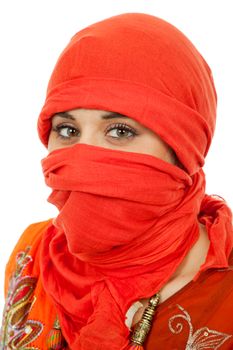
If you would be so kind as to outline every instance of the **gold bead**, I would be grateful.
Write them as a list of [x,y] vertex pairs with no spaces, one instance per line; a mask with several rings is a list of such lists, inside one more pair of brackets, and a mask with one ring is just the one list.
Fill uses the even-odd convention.
[[152,323],[156,308],[159,302],[160,298],[159,292],[155,294],[155,295],[150,298],[149,303],[144,312],[140,321],[135,327],[135,328],[131,337],[131,342],[138,345],[143,345],[149,332],[151,328]]

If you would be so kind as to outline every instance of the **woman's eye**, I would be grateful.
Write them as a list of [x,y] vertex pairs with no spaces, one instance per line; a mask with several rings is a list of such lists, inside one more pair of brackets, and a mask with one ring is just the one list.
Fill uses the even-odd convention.
[[54,129],[54,131],[56,131],[59,137],[60,136],[61,138],[68,139],[73,137],[77,137],[79,134],[79,129],[78,131],[75,127],[66,125],[59,125],[61,126],[56,126]]
[[[105,134],[113,139],[118,141],[122,140],[126,140],[130,138],[132,138],[136,135],[138,135],[137,131],[131,127],[130,127],[126,124],[118,123],[113,125],[113,124],[109,125],[105,131]],[[59,125],[55,125],[52,129],[57,135],[60,139],[62,139],[66,141],[72,140],[72,139],[76,140],[76,138],[81,136],[80,134],[80,130],[75,127],[70,125],[61,124]]]
[[125,124],[114,124],[116,125],[112,125],[107,128],[107,134],[113,138],[119,138],[117,139],[128,138],[137,135],[137,131],[131,128]]

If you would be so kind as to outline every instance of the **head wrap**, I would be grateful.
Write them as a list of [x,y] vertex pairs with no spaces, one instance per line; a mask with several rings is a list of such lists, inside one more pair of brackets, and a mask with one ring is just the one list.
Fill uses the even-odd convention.
[[48,141],[48,136],[51,126],[51,116],[56,113],[80,107],[97,109],[118,112],[136,120],[157,133],[166,142],[173,148],[181,162],[191,175],[204,165],[204,158],[208,151],[214,131],[216,112],[216,96],[210,69],[200,54],[193,45],[180,31],[170,24],[162,20],[149,15],[141,14],[122,14],[92,25],[74,35],[70,42],[60,56],[55,67],[49,82],[45,104],[39,117],[38,128],[41,140],[46,145]]
[[232,244],[231,212],[224,202],[205,194],[205,176],[201,168],[210,145],[215,126],[216,96],[210,69],[202,57],[186,37],[178,30],[163,20],[144,14],[122,14],[92,25],[76,34],[60,56],[50,79],[45,104],[39,117],[38,128],[41,141],[47,146],[52,117],[55,113],[78,108],[92,108],[117,112],[132,118],[154,131],[171,146],[184,166],[184,170],[150,155],[127,152],[80,144],[51,152],[42,162],[46,182],[53,190],[48,200],[59,208],[59,214],[44,236],[41,252],[41,272],[45,290],[51,297],[56,306],[64,334],[71,349],[111,349],[118,350],[127,348],[129,331],[124,323],[126,311],[134,301],[153,294],[167,282],[199,237],[198,220],[206,225],[210,240],[210,246],[206,260],[199,272],[212,267],[227,267]]

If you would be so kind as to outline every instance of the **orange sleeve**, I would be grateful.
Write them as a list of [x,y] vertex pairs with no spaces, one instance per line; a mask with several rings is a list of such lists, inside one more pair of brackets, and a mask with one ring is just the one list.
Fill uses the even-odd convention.
[[[0,337],[0,342],[12,348],[29,348],[25,345],[30,345],[30,349],[47,349],[46,342],[56,318],[56,311],[52,301],[43,288],[40,271],[40,251],[43,235],[52,222],[51,219],[46,221],[33,224],[28,227],[23,233],[14,248],[7,264],[5,274],[5,311],[4,311]],[[20,325],[16,327],[18,320]]]
[[5,297],[6,297],[9,285],[9,281],[12,274],[14,273],[16,264],[16,257],[19,251],[23,250],[28,246],[33,246],[42,239],[41,238],[41,237],[45,229],[51,221],[51,219],[49,219],[49,220],[32,224],[28,226],[19,239],[14,248],[6,265],[5,274],[5,280],[4,287]]

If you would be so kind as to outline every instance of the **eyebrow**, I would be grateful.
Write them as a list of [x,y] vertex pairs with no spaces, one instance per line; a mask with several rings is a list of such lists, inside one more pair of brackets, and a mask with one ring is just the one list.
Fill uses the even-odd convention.
[[[106,114],[101,116],[101,118],[105,120],[117,118],[125,118],[130,119],[130,118],[126,116],[116,112],[109,112]],[[72,120],[76,120],[74,116],[68,112],[58,112],[60,113],[56,113],[55,116],[59,116],[63,118]]]

